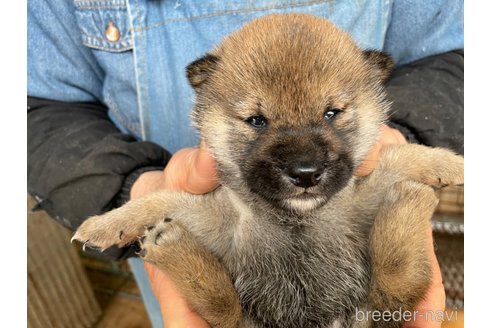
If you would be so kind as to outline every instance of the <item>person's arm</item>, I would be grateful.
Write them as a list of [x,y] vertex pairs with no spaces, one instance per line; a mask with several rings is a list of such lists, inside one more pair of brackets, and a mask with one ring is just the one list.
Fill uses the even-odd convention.
[[[394,128],[384,127],[379,141],[368,155],[365,162],[358,168],[356,175],[363,176],[370,174],[376,165],[380,149],[386,144],[405,142],[404,137],[408,142],[418,143],[430,146],[450,148],[459,154],[463,154],[463,127],[464,119],[463,96],[463,85],[464,55],[462,49],[426,58],[400,67],[395,70],[387,83],[387,89],[388,97],[392,102],[391,116],[388,125]],[[445,293],[440,269],[433,247],[432,229],[429,224],[428,236],[430,257],[433,271],[431,284],[424,299],[418,304],[416,309],[422,313],[428,310],[439,311],[445,310]],[[442,326],[439,321],[427,321],[422,317],[418,317],[417,321],[404,324],[408,328],[436,328]]]
[[[37,199],[39,208],[44,210],[67,228],[75,230],[86,217],[112,209],[129,199],[129,191],[133,183],[144,170],[162,170],[171,155],[157,145],[147,142],[138,142],[130,136],[122,134],[108,117],[106,108],[102,103],[106,73],[90,49],[83,44],[73,1],[57,0],[33,0],[28,2],[28,49],[27,118],[28,192]],[[116,247],[103,253],[113,259],[120,259],[132,253],[131,249],[120,250]]]
[[435,147],[442,147],[449,148],[460,154],[464,154],[464,53],[462,49],[422,59],[397,68],[391,76],[386,85],[388,97],[392,103],[390,120],[389,125],[398,129],[406,136],[409,141]]
[[382,145],[388,143],[403,143],[405,140],[412,143],[417,143],[433,147],[442,147],[451,149],[460,154],[464,153],[464,139],[463,74],[464,68],[463,51],[459,50],[426,58],[410,64],[395,69],[386,84],[387,95],[391,103],[390,117],[387,125],[383,128],[381,138],[368,155],[365,162],[358,169],[356,175],[363,176],[370,174],[374,168]]
[[[121,133],[108,118],[106,109],[103,105],[95,103],[71,103],[28,97],[27,129],[28,133],[28,192],[37,199],[39,208],[44,210],[67,228],[74,230],[89,216],[102,213],[121,205],[129,199],[132,185],[142,173],[151,170],[162,170],[171,155],[155,143],[147,142],[139,142],[130,136]],[[112,259],[120,259],[133,253],[131,249],[122,249],[112,248],[104,253]]]

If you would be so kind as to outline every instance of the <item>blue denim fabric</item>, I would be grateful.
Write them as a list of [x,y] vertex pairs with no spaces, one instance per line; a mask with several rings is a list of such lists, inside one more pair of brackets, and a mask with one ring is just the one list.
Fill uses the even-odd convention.
[[[438,0],[390,1],[277,0],[247,1],[218,1],[74,0],[30,0],[28,8],[28,95],[67,101],[101,101],[108,105],[111,118],[120,129],[139,138],[157,142],[172,152],[197,143],[197,136],[189,124],[189,113],[194,95],[186,80],[184,71],[187,64],[205,53],[225,36],[253,18],[274,12],[305,12],[328,18],[337,25],[350,32],[361,47],[386,50],[402,64],[430,55],[463,47],[463,2]],[[105,31],[110,20],[120,30],[120,39],[116,42],[107,41]]]
[[142,6],[138,0],[129,0],[132,23],[134,30],[134,53],[136,62],[137,82],[142,123],[141,129],[142,137],[158,142],[173,152],[181,147],[196,145],[197,139],[194,130],[190,127],[188,117],[192,105],[193,93],[186,80],[185,66],[210,49],[226,35],[234,31],[251,19],[273,12],[300,12],[314,14],[330,18],[344,28],[350,30],[362,46],[379,49],[383,48],[385,30],[389,23],[387,14],[391,3],[383,1],[358,2],[352,1],[339,2],[331,1],[300,1],[286,0],[280,1],[266,0],[253,2],[237,1],[199,1],[192,2],[180,1],[181,5],[177,7],[175,1],[159,2],[148,2],[148,6]]
[[[327,18],[350,33],[361,48],[383,49],[392,55],[399,64],[410,62],[424,57],[456,49],[463,48],[463,1],[427,0],[318,0],[201,1],[183,0],[174,1],[154,0],[29,0],[28,5],[28,95],[63,101],[99,101],[108,105],[110,117],[121,130],[138,138],[154,141],[172,152],[184,147],[197,145],[198,137],[190,125],[189,115],[194,95],[185,78],[185,66],[208,51],[225,36],[253,18],[272,13],[297,12],[308,13]],[[120,31],[120,38],[114,42],[109,41],[104,34],[110,21]],[[140,286],[148,285],[144,271],[136,270],[135,275]],[[151,290],[142,287],[142,292],[146,294]],[[159,326],[162,319],[152,319]],[[147,304],[154,302],[145,296]],[[150,316],[161,315],[153,311]]]
[[411,1],[407,0],[394,1],[391,16],[391,22],[387,31],[385,40],[384,51],[392,55],[399,65],[405,64],[422,58],[446,52],[452,50],[464,48],[464,19],[463,15],[464,7],[464,0],[458,0],[451,1],[447,0],[431,0],[423,1],[415,0]]

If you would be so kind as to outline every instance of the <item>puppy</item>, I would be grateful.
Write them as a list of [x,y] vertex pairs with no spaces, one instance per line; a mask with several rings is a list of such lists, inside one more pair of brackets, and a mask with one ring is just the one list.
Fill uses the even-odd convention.
[[81,225],[73,237],[89,246],[104,249],[112,245],[124,246],[141,238],[141,257],[168,273],[190,305],[213,327],[398,327],[400,322],[356,320],[356,311],[384,311],[411,310],[422,297],[430,282],[429,254],[426,245],[426,230],[437,202],[433,189],[452,184],[463,184],[463,159],[447,150],[414,145],[384,146],[376,170],[366,178],[355,177],[354,173],[376,141],[388,110],[382,83],[390,72],[392,60],[381,52],[360,50],[347,34],[323,19],[301,14],[269,15],[252,21],[225,39],[216,49],[187,66],[187,76],[196,93],[193,121],[215,157],[222,186],[214,192],[199,196],[163,190],[135,200],[104,215],[90,218]]

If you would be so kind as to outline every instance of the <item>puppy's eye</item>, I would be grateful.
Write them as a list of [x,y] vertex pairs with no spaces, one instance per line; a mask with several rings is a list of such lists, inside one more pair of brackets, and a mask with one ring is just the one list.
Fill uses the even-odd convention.
[[247,118],[245,121],[252,126],[256,128],[263,128],[267,126],[267,121],[265,117],[261,116],[254,116]]
[[324,115],[324,119],[328,121],[329,120],[333,119],[335,116],[341,112],[341,110],[336,108],[331,108],[327,110]]

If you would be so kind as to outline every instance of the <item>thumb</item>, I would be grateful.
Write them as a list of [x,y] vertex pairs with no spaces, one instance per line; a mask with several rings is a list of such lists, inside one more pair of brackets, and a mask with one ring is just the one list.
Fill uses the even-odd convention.
[[363,162],[359,166],[356,170],[355,175],[363,177],[369,175],[376,167],[378,163],[380,152],[384,145],[395,144],[403,144],[407,143],[406,139],[401,132],[395,129],[391,128],[385,124],[381,129],[380,135],[376,143],[367,155]]
[[167,189],[182,190],[194,194],[202,194],[212,191],[218,187],[218,180],[216,172],[216,166],[215,161],[205,146],[198,148],[185,148],[180,150],[173,155],[164,170],[163,187]]
[[362,163],[358,166],[354,174],[357,176],[362,177],[366,176],[372,173],[378,163],[379,154],[383,145],[380,141],[377,141]]
[[190,152],[187,164],[187,178],[183,187],[184,190],[193,194],[203,194],[212,191],[217,188],[219,184],[217,174],[216,162],[206,147],[205,143],[202,143],[200,147]]

